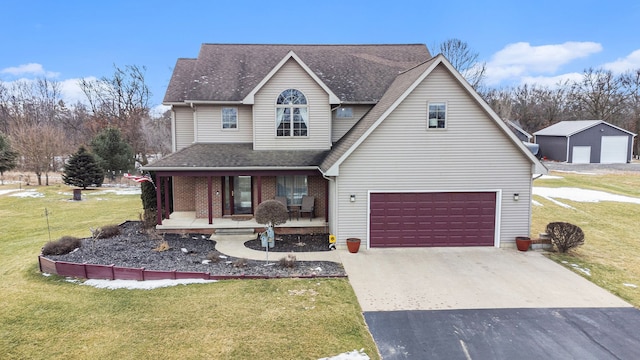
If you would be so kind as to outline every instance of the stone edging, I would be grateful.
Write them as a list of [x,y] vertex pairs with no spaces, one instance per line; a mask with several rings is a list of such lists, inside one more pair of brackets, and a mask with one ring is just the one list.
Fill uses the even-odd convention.
[[[136,280],[140,281],[149,280],[201,279],[210,280],[252,279],[269,279],[284,278],[280,276],[254,275],[213,275],[203,272],[166,271],[154,270],[147,270],[143,268],[132,268],[109,265],[83,264],[61,261],[54,261],[39,254],[38,259],[40,272],[54,274],[61,276],[89,279],[122,280]],[[346,277],[346,275],[327,276],[317,275],[300,275],[295,278],[337,278]]]

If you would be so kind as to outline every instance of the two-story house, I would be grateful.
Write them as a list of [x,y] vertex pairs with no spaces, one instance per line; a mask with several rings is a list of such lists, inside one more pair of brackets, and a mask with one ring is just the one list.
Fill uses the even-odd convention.
[[157,188],[171,195],[159,201],[159,227],[176,213],[204,220],[212,226],[220,219],[245,215],[249,218],[259,203],[277,196],[286,197],[289,206],[300,205],[304,195],[315,199],[315,218],[343,243],[349,237],[360,237],[370,247],[409,246],[501,246],[513,244],[515,236],[528,236],[530,228],[532,175],[547,171],[442,55],[432,57],[425,45],[273,45],[203,44],[196,59],[178,59],[164,101],[172,110],[172,140],[174,153],[147,166],[143,170],[154,172]]

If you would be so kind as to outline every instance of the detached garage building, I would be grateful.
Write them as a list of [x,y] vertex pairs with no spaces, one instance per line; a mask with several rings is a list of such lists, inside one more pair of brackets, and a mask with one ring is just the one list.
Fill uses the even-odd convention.
[[535,141],[540,147],[541,156],[546,159],[571,163],[626,163],[631,162],[633,141],[635,134],[601,120],[580,120],[576,121],[563,121],[543,129],[534,133]]

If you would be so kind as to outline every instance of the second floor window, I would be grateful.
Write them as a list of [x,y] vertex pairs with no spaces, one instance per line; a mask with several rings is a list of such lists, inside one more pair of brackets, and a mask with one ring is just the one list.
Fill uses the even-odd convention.
[[222,129],[237,129],[237,114],[238,116],[237,108],[229,107],[223,107],[222,110]]
[[295,89],[287,89],[278,96],[276,104],[276,136],[280,137],[293,136],[308,136],[308,111],[307,100],[303,93]]

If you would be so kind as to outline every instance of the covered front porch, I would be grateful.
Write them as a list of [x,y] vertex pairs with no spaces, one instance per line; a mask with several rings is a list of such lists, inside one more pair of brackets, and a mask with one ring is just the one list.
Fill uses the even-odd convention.
[[[207,218],[197,218],[195,211],[180,211],[171,213],[169,219],[164,219],[161,225],[157,225],[155,228],[161,232],[180,232],[185,231],[212,234],[221,231],[225,231],[230,232],[243,230],[257,232],[264,230],[264,224],[258,224],[252,216],[215,218],[210,224]],[[294,216],[284,224],[279,225],[276,229],[276,233],[293,233],[297,234],[312,233],[329,233],[328,224],[324,218],[316,217],[312,219],[306,218],[298,218]]]

